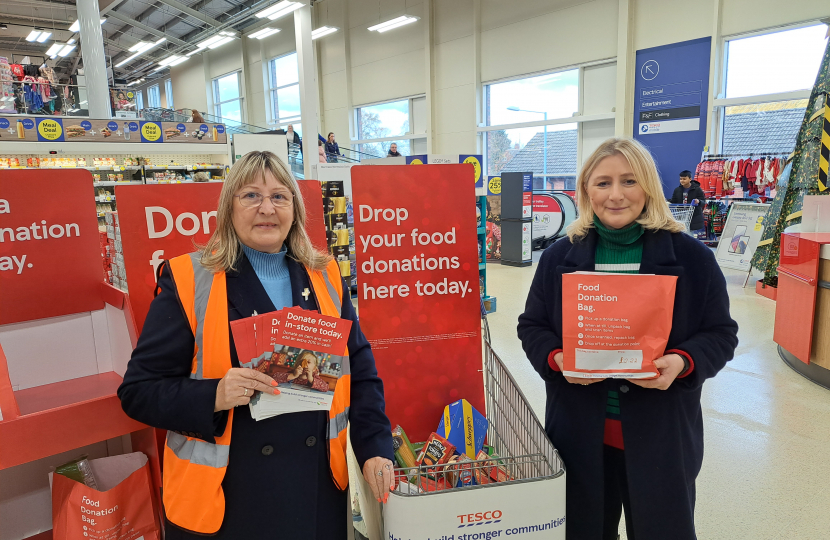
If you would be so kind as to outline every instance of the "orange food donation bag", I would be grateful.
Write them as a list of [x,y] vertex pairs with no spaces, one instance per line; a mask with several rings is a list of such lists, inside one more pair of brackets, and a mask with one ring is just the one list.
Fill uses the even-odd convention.
[[592,378],[629,378],[646,379],[660,376],[652,361],[663,356],[671,329],[677,276],[580,272],[563,274],[563,374],[571,377]]

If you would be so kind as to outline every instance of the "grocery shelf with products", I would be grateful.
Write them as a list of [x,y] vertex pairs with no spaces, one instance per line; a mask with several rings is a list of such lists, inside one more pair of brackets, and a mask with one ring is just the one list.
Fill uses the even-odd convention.
[[82,168],[91,171],[93,190],[100,230],[105,230],[104,214],[117,210],[114,187],[118,185],[193,182],[196,173],[201,173],[211,182],[223,181],[231,160],[228,144],[213,144],[209,146],[201,144],[160,144],[152,145],[153,152],[148,152],[148,144],[131,143],[96,144],[92,143],[72,143],[71,150],[78,148],[80,152],[70,152],[54,143],[42,142],[16,142],[6,144],[0,143],[0,170],[10,169],[48,169],[61,170]]

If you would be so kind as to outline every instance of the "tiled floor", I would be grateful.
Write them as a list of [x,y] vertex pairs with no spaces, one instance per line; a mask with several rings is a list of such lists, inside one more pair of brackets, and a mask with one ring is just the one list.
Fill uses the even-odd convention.
[[[830,539],[830,392],[801,377],[779,359],[772,338],[775,303],[755,294],[753,286],[742,289],[745,274],[725,268],[732,315],[740,325],[740,343],[734,359],[716,377],[705,384],[702,402],[705,422],[705,459],[697,483],[696,525],[699,539],[804,540]],[[498,310],[489,319],[494,348],[512,372],[540,419],[544,413],[544,386],[524,355],[516,335],[517,316],[521,313],[536,266],[520,268],[488,264],[488,293],[497,297]],[[626,536],[621,526],[622,539]]]

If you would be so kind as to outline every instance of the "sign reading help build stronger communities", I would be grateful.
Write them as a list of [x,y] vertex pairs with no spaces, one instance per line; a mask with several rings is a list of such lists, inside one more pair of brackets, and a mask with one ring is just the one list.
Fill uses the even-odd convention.
[[378,370],[386,389],[386,412],[392,423],[403,425],[413,440],[425,440],[438,426],[444,406],[459,399],[467,399],[477,410],[484,411],[480,323],[480,307],[476,225],[470,217],[474,208],[474,166],[469,164],[415,166],[355,166],[351,168],[361,326],[372,345]]
[[98,225],[95,215],[95,202],[91,194],[92,176],[87,170],[64,171],[59,178],[47,171],[31,170],[4,171],[0,176],[0,325],[103,309],[100,291],[103,276]]

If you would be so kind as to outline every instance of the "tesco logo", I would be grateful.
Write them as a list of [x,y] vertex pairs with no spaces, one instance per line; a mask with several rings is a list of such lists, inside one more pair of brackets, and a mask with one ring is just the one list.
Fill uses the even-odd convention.
[[503,514],[501,510],[493,510],[489,511],[459,515],[457,517],[460,521],[459,527],[466,527],[478,525],[484,525],[492,523],[496,523],[500,521]]

